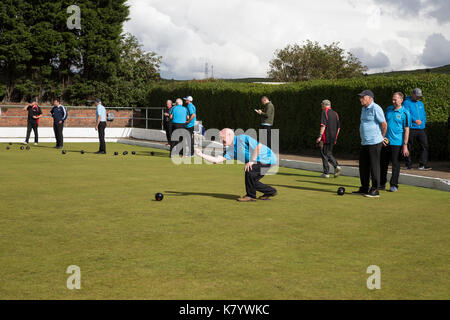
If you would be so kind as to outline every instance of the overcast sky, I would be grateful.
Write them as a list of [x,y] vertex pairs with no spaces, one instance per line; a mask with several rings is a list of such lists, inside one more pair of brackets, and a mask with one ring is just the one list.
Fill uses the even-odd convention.
[[343,48],[355,54],[373,72],[422,68],[450,64],[450,0],[277,0],[129,0],[130,10],[130,20],[125,25],[125,31],[135,34],[146,50],[154,51],[163,57],[161,73],[164,78],[185,79],[201,79],[205,77],[205,62],[214,66],[214,77],[219,78],[267,77],[268,63],[273,57],[275,50],[308,39],[325,44],[340,42]]

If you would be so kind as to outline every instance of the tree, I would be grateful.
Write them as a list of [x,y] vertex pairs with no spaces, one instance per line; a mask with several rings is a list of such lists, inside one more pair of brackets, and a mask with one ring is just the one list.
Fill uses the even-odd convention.
[[159,68],[161,63],[161,57],[152,51],[146,52],[142,49],[142,45],[138,41],[136,37],[129,33],[123,35],[120,47],[121,56],[120,57],[119,76],[123,77],[125,80],[129,81],[133,80],[142,83],[148,83],[149,81],[160,80]]
[[302,45],[295,44],[287,46],[283,49],[275,51],[275,58],[270,61],[270,69],[268,73],[269,77],[278,81],[291,82],[304,81],[312,79],[330,79],[349,78],[362,75],[367,69],[355,56],[339,47],[339,43],[334,43],[321,47],[318,42],[313,42],[308,40]]
[[67,98],[71,101],[82,105],[88,98],[99,97],[109,107],[121,107],[123,106],[134,107],[144,102],[142,100],[151,84],[156,81],[160,80],[160,75],[159,70],[161,61],[161,57],[154,52],[145,52],[135,36],[127,33],[121,37],[121,42],[119,46],[120,58],[115,75],[110,76],[107,80],[103,81],[86,79],[78,75],[74,78],[74,83],[67,91]]
[[30,43],[31,35],[26,23],[26,15],[30,10],[30,5],[23,1],[12,1],[7,5],[0,5],[0,80],[4,85],[6,90],[3,101],[10,101],[18,80],[23,77],[28,64],[32,57],[30,50]]

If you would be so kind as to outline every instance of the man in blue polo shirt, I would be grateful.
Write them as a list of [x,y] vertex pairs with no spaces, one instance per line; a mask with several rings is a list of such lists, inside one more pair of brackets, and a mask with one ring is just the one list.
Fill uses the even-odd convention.
[[393,103],[394,104],[386,109],[385,115],[387,122],[387,126],[386,139],[384,140],[381,155],[381,168],[380,189],[384,190],[386,187],[388,166],[390,161],[392,162],[392,174],[390,182],[390,192],[398,192],[398,183],[400,171],[400,152],[406,157],[409,155],[408,146],[410,119],[409,112],[402,106],[404,95],[400,92],[395,92],[392,99]]
[[245,176],[246,196],[236,199],[240,202],[249,202],[256,201],[256,192],[258,191],[264,194],[257,199],[264,200],[268,200],[277,195],[277,190],[269,186],[264,184],[260,181],[271,167],[277,164],[277,157],[271,149],[247,135],[241,135],[235,136],[234,131],[227,128],[220,132],[221,139],[223,144],[226,149],[224,156],[219,156],[215,157],[203,154],[200,150],[196,150],[196,154],[206,160],[213,163],[221,163],[227,160],[236,160],[245,163]]
[[[423,170],[427,171],[432,169],[427,165],[428,159],[428,141],[425,129],[427,117],[424,105],[420,100],[422,97],[422,91],[419,87],[413,90],[412,95],[406,98],[403,105],[404,105],[405,109],[409,111],[411,118],[411,124],[409,136],[409,143],[408,147],[411,152],[413,143],[418,140],[421,148],[421,152],[419,160],[419,170]],[[406,160],[406,169],[411,169],[412,163],[411,156],[408,156]]]
[[[361,146],[359,162],[359,169],[361,185],[358,191],[352,192],[355,194],[361,194],[367,197],[379,197],[380,175],[380,159],[382,144],[387,128],[386,120],[382,108],[374,102],[374,93],[370,90],[365,90],[358,95],[363,106],[361,114],[360,133],[362,146]],[[370,177],[372,177],[372,186],[370,189]]]
[[193,156],[194,154],[194,128],[196,120],[196,108],[194,104],[193,105],[193,100],[192,96],[189,96],[183,99],[187,102],[188,117],[189,117],[187,121],[186,122],[186,128],[189,132],[191,137],[190,148],[190,155]]
[[97,154],[106,154],[105,132],[106,124],[106,110],[104,106],[102,104],[100,99],[95,99],[94,104],[96,107],[96,126],[95,128],[99,135],[99,144],[100,142],[99,151],[95,153]]
[[175,141],[174,138],[171,138],[171,145],[170,149],[171,153],[173,148],[183,140],[181,136],[187,136],[189,135],[179,131],[180,130],[186,130],[185,125],[186,127],[186,122],[188,118],[188,112],[187,108],[183,106],[183,102],[179,97],[176,101],[176,105],[170,109],[170,118],[172,122],[172,135],[176,134],[180,137],[178,141]]

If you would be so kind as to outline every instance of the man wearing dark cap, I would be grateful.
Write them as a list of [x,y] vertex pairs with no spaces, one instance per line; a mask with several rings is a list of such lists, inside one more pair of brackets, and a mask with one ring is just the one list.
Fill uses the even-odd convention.
[[[412,145],[414,141],[418,140],[421,148],[421,152],[419,160],[419,170],[423,170],[427,171],[432,169],[427,165],[428,159],[428,141],[427,136],[425,132],[426,120],[427,117],[424,105],[420,100],[422,97],[422,91],[419,87],[413,90],[412,95],[406,98],[403,104],[406,110],[410,113],[411,119],[411,126],[409,136],[408,148],[411,153],[412,149]],[[406,158],[406,169],[411,169],[412,165],[411,154]]]
[[100,145],[99,146],[99,151],[96,152],[96,154],[106,154],[105,132],[106,124],[106,110],[104,106],[102,104],[100,99],[95,99],[94,104],[96,107],[96,128],[95,126],[96,131],[98,131]]
[[[360,152],[359,167],[361,186],[358,191],[353,192],[353,194],[360,194],[372,198],[379,197],[380,177],[380,158],[383,141],[387,130],[387,125],[384,113],[382,108],[374,102],[374,93],[370,90],[365,90],[359,94],[358,94],[360,101],[363,106],[361,114],[360,130],[361,144],[362,144]],[[372,176],[372,186],[370,189],[370,179]]]

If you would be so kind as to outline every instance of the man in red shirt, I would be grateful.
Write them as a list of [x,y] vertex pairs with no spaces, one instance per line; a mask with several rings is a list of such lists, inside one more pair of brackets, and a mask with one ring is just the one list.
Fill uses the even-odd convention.
[[42,115],[42,111],[38,105],[36,100],[32,100],[31,104],[30,104],[23,109],[23,110],[28,112],[27,130],[26,139],[24,143],[24,144],[28,144],[31,132],[32,129],[34,133],[34,139],[35,143],[33,144],[37,145],[38,143],[38,131],[39,119]]
[[320,134],[316,141],[320,148],[323,164],[323,171],[322,178],[329,178],[329,163],[333,164],[334,170],[334,177],[338,177],[341,172],[341,168],[338,164],[332,153],[333,151],[333,147],[336,143],[340,130],[339,116],[331,107],[331,103],[328,99],[321,102],[322,109],[321,124],[320,130]]

